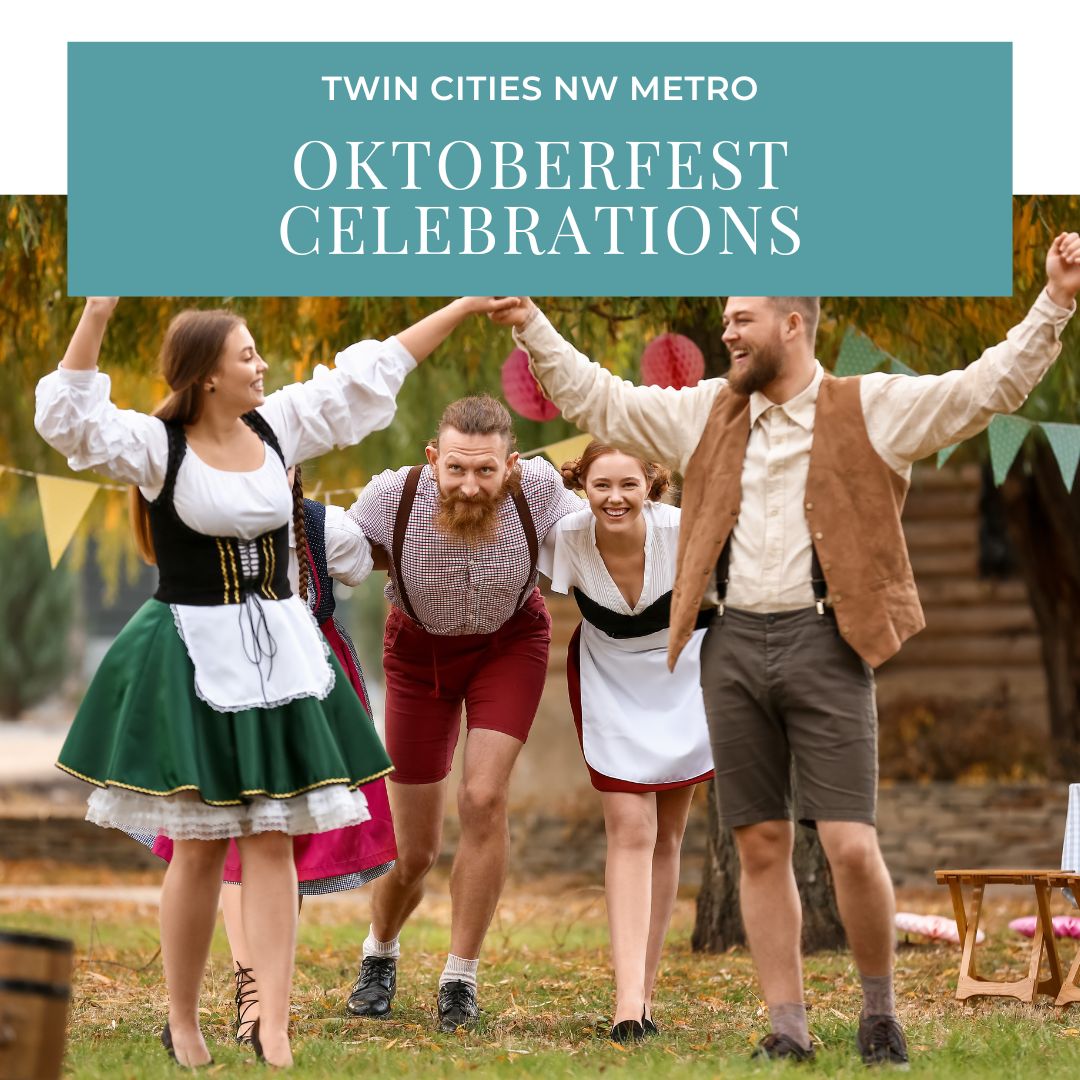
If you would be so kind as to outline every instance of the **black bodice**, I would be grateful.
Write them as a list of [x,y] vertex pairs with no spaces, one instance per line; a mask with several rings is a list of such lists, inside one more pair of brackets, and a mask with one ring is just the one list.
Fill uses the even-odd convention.
[[[159,495],[149,506],[149,519],[159,573],[159,585],[154,597],[161,602],[200,606],[240,604],[250,595],[273,600],[286,599],[292,594],[288,578],[288,524],[247,541],[232,537],[214,537],[197,532],[182,521],[175,508],[174,497],[176,478],[187,447],[183,425],[167,421],[168,461],[164,485]],[[245,422],[284,460],[277,438],[261,415],[253,411],[244,416]]]
[[[630,615],[615,612],[595,602],[576,585],[573,590],[575,600],[584,620],[611,637],[617,639],[623,639],[643,637],[669,627],[672,592],[668,591],[639,613]],[[699,612],[696,629],[701,629],[707,626],[714,612],[711,608]]]

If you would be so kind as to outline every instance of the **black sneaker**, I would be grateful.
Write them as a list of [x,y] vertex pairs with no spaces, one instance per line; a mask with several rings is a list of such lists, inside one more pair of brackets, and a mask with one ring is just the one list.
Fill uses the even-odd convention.
[[479,1010],[475,987],[471,984],[456,979],[442,984],[439,989],[438,999],[439,1031],[445,1033],[451,1033],[462,1027],[470,1027],[475,1025],[479,1017]]
[[857,1036],[857,1046],[865,1065],[889,1064],[904,1067],[909,1064],[906,1041],[897,1017],[886,1015],[870,1015],[860,1020]]
[[389,957],[372,956],[364,957],[356,980],[352,988],[345,1008],[349,1014],[356,1017],[387,1018],[391,1009],[390,1004],[396,992],[396,959]]
[[782,1034],[769,1033],[759,1041],[751,1056],[756,1059],[768,1059],[772,1060],[789,1059],[797,1062],[812,1061],[816,1055],[813,1046],[804,1048],[788,1035]]

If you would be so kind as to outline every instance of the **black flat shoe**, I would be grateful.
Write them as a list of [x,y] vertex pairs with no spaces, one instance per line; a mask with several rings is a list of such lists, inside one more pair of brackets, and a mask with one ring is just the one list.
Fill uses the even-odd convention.
[[641,1023],[645,1037],[653,1037],[659,1035],[659,1029],[655,1023],[643,1013]]
[[259,1035],[259,1026],[260,1022],[257,1018],[252,1025],[250,1033],[250,1040],[257,1060],[264,1063],[266,1061]]
[[173,1045],[169,1023],[167,1022],[162,1031],[160,1036],[163,1047],[175,1063],[177,1060]]
[[[173,1044],[169,1023],[167,1022],[162,1031],[160,1038],[163,1046],[170,1057],[177,1065],[181,1065],[177,1058]],[[192,1066],[182,1066],[182,1067],[194,1069],[199,1068],[204,1068],[214,1065],[214,1058],[211,1056],[210,1060],[202,1065]]]
[[609,1036],[609,1040],[614,1043],[620,1044],[637,1043],[643,1041],[646,1034],[642,1024],[635,1019],[620,1021],[612,1027]]

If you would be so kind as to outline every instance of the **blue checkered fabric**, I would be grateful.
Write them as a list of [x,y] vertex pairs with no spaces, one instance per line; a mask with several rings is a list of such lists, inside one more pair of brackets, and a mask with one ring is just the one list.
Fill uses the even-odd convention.
[[[1068,809],[1061,864],[1062,871],[1080,872],[1080,783],[1070,784]],[[1080,906],[1077,899],[1068,888],[1062,891],[1075,905]]]

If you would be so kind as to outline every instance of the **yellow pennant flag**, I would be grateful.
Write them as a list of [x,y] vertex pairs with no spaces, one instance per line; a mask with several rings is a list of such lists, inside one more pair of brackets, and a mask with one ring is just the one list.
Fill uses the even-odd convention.
[[38,474],[36,480],[51,564],[53,568],[57,566],[81,521],[100,486],[95,483]]
[[552,461],[556,468],[560,468],[565,461],[579,458],[593,437],[588,434],[583,434],[553,443],[541,448],[542,452]]

